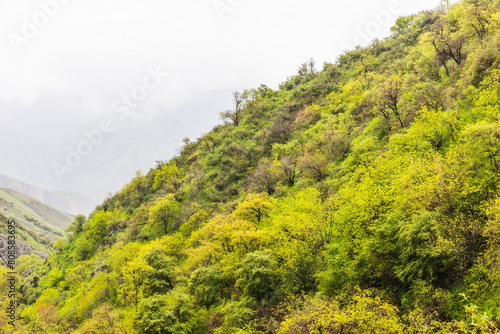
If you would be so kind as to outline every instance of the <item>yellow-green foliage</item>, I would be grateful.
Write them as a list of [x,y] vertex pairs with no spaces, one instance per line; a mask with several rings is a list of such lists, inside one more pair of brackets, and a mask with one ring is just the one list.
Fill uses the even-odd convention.
[[287,310],[289,314],[285,321],[282,322],[277,333],[281,334],[302,333],[309,333],[313,334],[326,333],[403,333],[404,326],[397,314],[397,308],[381,300],[377,297],[372,297],[367,293],[359,293],[351,297],[351,302],[345,307],[340,307],[338,302],[326,299],[319,296],[313,297],[306,297],[305,300],[292,301],[292,307],[297,309]]
[[[343,54],[336,62],[317,70],[312,60],[275,90],[265,86],[234,94],[235,109],[222,114],[225,122],[195,141],[187,140],[179,155],[136,177],[119,192],[102,203],[88,218],[76,216],[68,237],[44,263],[33,257],[20,258],[18,267],[23,278],[19,325],[21,333],[260,333],[498,333],[500,329],[500,68],[500,2],[496,0],[463,0],[456,4],[398,19],[390,37]],[[0,317],[0,326],[5,326],[5,318]]]

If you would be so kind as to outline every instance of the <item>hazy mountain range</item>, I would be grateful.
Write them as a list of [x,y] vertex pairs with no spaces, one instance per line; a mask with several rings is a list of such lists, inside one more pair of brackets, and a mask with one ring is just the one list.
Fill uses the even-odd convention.
[[[231,92],[216,91],[211,93],[201,93],[194,96],[190,103],[178,108],[175,113],[157,109],[154,105],[146,105],[130,118],[122,121],[111,114],[98,117],[87,114],[89,106],[77,104],[78,99],[41,98],[31,106],[14,105],[4,106],[4,110],[15,110],[19,112],[4,112],[0,125],[0,187],[12,188],[34,197],[56,208],[74,214],[82,213],[87,214],[99,203],[111,193],[116,191],[132,178],[138,170],[146,171],[153,167],[156,161],[169,159],[177,153],[177,149],[182,146],[182,137],[196,138],[216,123],[218,113],[231,104]],[[101,143],[93,146],[91,154],[83,156],[79,165],[71,168],[60,177],[54,169],[54,164],[67,165],[66,160],[70,151],[76,149],[79,143],[87,140],[85,133],[99,128],[99,122],[106,117],[113,122],[115,129],[112,133],[104,134]]]

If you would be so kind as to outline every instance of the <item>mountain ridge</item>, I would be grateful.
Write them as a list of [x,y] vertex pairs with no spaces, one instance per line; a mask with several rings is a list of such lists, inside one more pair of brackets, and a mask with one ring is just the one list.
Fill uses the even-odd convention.
[[13,189],[19,191],[60,210],[73,214],[85,214],[92,211],[95,207],[96,202],[105,198],[105,194],[93,193],[86,194],[68,190],[50,190],[15,179],[15,178],[0,174],[0,187]]

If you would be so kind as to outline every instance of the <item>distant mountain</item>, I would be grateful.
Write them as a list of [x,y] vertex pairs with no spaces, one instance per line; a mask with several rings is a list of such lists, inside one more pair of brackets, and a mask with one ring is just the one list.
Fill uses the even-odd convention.
[[[159,160],[168,159],[177,154],[184,137],[195,138],[208,131],[218,120],[218,111],[230,108],[231,91],[214,91],[210,93],[193,93],[193,98],[184,105],[169,111],[155,106],[144,107],[125,120],[114,117],[114,115],[88,116],[86,110],[77,108],[68,114],[67,110],[75,104],[74,99],[63,99],[59,96],[41,97],[33,108],[44,112],[36,113],[27,106],[3,106],[0,100],[0,108],[15,109],[17,113],[11,113],[0,120],[0,175],[7,175],[29,185],[20,185],[0,181],[0,186],[17,189],[60,209],[73,213],[89,213],[111,193],[116,192],[140,170],[146,172]],[[57,174],[53,167],[54,162],[65,165],[70,151],[87,138],[84,133],[97,127],[102,117],[109,117],[116,126],[116,130],[105,135],[100,143],[93,146],[92,154],[83,157],[80,163],[62,175]],[[42,195],[39,190],[34,190],[32,185],[43,188]],[[25,117],[30,117],[32,124],[26,124]]]
[[6,244],[5,239],[7,235],[7,222],[12,220],[16,222],[16,236],[18,240],[18,249],[22,253],[32,252],[43,257],[48,256],[52,251],[52,245],[58,238],[63,237],[64,230],[67,228],[73,219],[71,215],[58,210],[51,207],[34,198],[15,190],[4,188],[0,188],[0,257],[3,261],[6,252],[2,251]]
[[30,196],[42,202],[59,210],[73,214],[87,214],[93,210],[98,202],[103,200],[106,194],[102,192],[94,192],[84,193],[68,190],[49,190],[23,182],[14,178],[0,174],[0,187],[14,189]]

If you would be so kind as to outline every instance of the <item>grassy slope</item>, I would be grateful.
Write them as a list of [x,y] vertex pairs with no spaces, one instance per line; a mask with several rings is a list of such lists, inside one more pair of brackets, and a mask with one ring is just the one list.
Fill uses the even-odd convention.
[[[69,225],[72,220],[72,216],[68,214],[48,206],[37,200],[12,189],[0,188],[0,213],[7,219],[15,220],[20,226],[19,235],[21,240],[26,241],[37,250],[47,256],[51,251],[51,244],[59,237],[63,237],[63,232]],[[0,226],[0,234],[5,236],[5,226]]]

